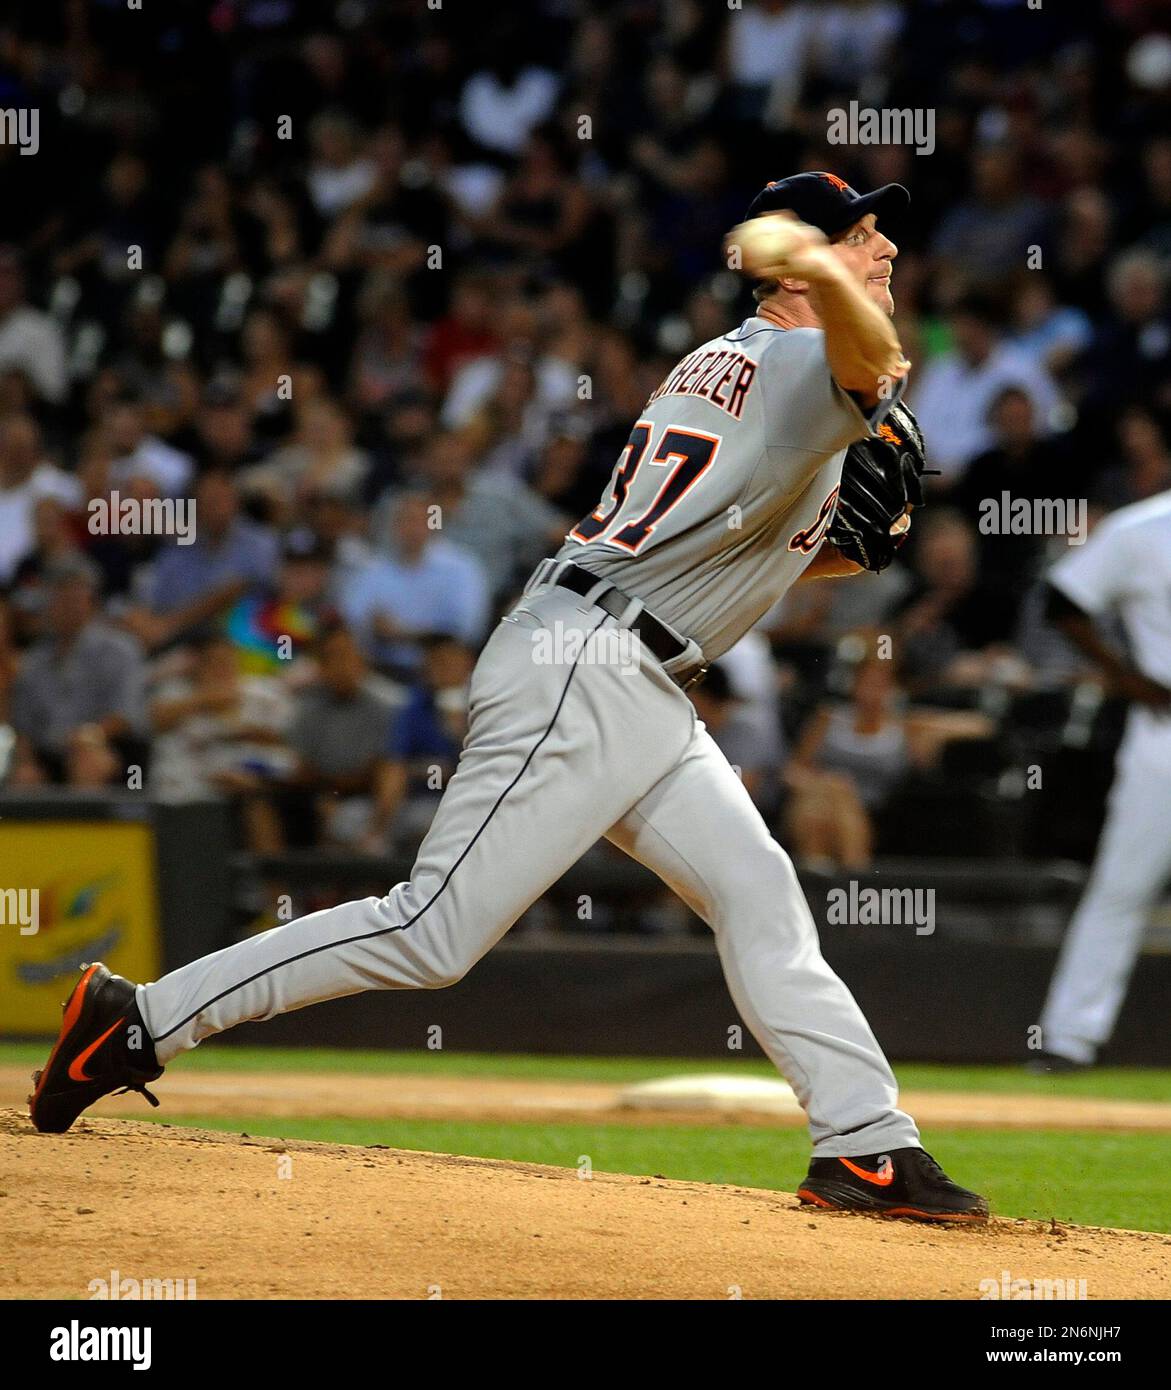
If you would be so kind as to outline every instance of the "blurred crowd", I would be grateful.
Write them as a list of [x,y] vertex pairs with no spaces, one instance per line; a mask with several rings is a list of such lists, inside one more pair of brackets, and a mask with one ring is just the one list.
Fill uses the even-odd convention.
[[[0,23],[0,107],[40,113],[36,154],[0,147],[0,713],[5,793],[137,785],[164,801],[230,800],[252,849],[328,844],[374,851],[419,838],[459,751],[474,653],[532,568],[595,503],[643,403],[680,356],[753,311],[744,286],[719,263],[719,241],[766,179],[828,168],[863,190],[894,179],[911,189],[912,210],[897,227],[896,321],[914,369],[909,397],[928,440],[933,494],[897,564],[880,577],[802,586],[717,666],[695,702],[782,838],[805,858],[858,867],[883,847],[878,814],[911,774],[959,776],[956,745],[996,746],[1015,701],[1054,694],[1054,730],[1084,706],[1085,671],[1043,618],[1039,579],[1069,536],[990,533],[980,523],[988,498],[1077,499],[1095,517],[1171,487],[1171,5],[1155,0],[1031,8],[998,0],[745,0],[739,7],[688,0],[515,0],[492,11],[457,2],[234,0],[128,9],[120,0],[17,3]],[[932,111],[935,148],[827,144],[827,112],[850,105]],[[195,539],[95,527],[96,508],[196,499]]]

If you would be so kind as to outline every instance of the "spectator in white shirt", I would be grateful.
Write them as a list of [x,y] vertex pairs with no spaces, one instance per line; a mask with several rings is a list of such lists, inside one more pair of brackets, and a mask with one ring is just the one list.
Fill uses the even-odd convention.
[[314,154],[307,178],[308,191],[315,208],[322,217],[330,221],[373,189],[377,173],[374,163],[359,154],[357,132],[351,121],[341,113],[327,112],[315,119],[309,132]]
[[767,124],[775,127],[786,124],[803,87],[816,21],[815,7],[806,3],[792,3],[788,0],[752,0],[741,10],[733,11],[726,30],[727,64],[736,98],[737,114],[750,120],[767,110]]
[[[468,437],[440,432],[434,436],[423,459],[419,483],[426,488],[429,500],[439,506],[444,538],[477,557],[494,598],[503,599],[519,585],[543,556],[559,548],[571,521],[521,480],[500,474],[487,474],[477,467]],[[389,490],[378,502],[371,529],[377,545],[393,538],[394,516],[406,492],[400,488]]]
[[0,584],[8,584],[21,561],[32,552],[36,543],[34,513],[37,502],[46,497],[56,498],[69,508],[80,506],[82,490],[78,480],[43,459],[39,426],[27,415],[16,415],[0,423]]
[[478,146],[498,154],[519,156],[532,130],[552,115],[558,92],[558,78],[546,68],[524,64],[514,45],[499,35],[497,55],[471,76],[464,85],[459,104],[460,118],[465,130]]
[[50,316],[34,308],[25,301],[25,282],[19,254],[13,247],[2,247],[0,251],[0,371],[15,369],[24,373],[40,397],[51,406],[62,402],[68,389],[65,344],[60,328]]
[[242,675],[233,643],[220,633],[203,639],[195,646],[189,674],[166,679],[156,690],[148,712],[154,735],[150,790],[157,800],[173,803],[223,799],[261,790],[270,778],[288,775],[295,760],[284,739],[294,717],[291,697],[281,681],[269,675]]
[[954,348],[930,362],[917,382],[913,379],[908,395],[926,438],[931,466],[941,471],[940,487],[951,487],[973,458],[993,447],[994,435],[990,419],[991,406],[1006,386],[1018,386],[1032,401],[1039,434],[1051,434],[1061,403],[1060,393],[1043,363],[1002,339],[988,307],[975,296],[960,301],[948,316]]
[[111,480],[115,486],[124,488],[134,479],[145,479],[154,485],[162,496],[177,496],[186,492],[193,476],[193,462],[190,456],[174,448],[148,432],[141,406],[131,401],[121,401],[112,407],[100,420],[100,424],[108,429],[112,448],[115,454],[111,469]]
[[1012,342],[1022,351],[1044,364],[1052,372],[1059,374],[1089,345],[1093,336],[1093,325],[1088,315],[1079,308],[1059,303],[1051,280],[1040,270],[1023,271],[1017,278],[1013,300],[1014,333]]
[[413,643],[423,634],[440,632],[476,648],[484,633],[490,615],[490,592],[483,568],[473,553],[432,530],[433,510],[424,494],[406,493],[398,499],[391,524],[390,548],[353,576],[339,596],[339,608],[365,653],[375,664],[397,672],[418,670],[421,655]]

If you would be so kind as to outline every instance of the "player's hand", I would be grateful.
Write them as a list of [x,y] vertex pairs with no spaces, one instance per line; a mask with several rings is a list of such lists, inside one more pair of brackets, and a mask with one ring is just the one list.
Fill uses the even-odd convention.
[[800,577],[798,584],[810,580],[844,577],[864,573],[864,567],[845,556],[832,544],[824,543]]
[[243,769],[233,768],[211,774],[208,779],[210,783],[226,793],[243,793],[258,790],[262,785],[261,779],[254,773]]
[[198,693],[201,710],[211,713],[229,713],[237,707],[240,701],[240,691],[231,684],[218,681],[202,688]]
[[361,853],[382,858],[386,856],[388,847],[388,838],[386,829],[369,829],[361,836],[357,846]]
[[371,627],[376,637],[381,640],[390,642],[405,638],[407,634],[405,627],[390,613],[384,610],[378,610],[373,615],[371,621]]
[[147,649],[152,650],[164,644],[174,635],[172,626],[164,616],[153,613],[145,609],[130,609],[121,618],[121,625],[131,632]]
[[801,221],[790,211],[781,211],[754,218],[735,227],[725,238],[725,251],[728,265],[756,278],[769,279],[794,278],[812,282],[841,272],[842,268],[830,250],[828,239],[821,230]]
[[1160,712],[1171,712],[1171,689],[1163,685],[1134,668],[1125,668],[1115,674],[1112,684],[1114,692],[1132,702],[1140,704]]

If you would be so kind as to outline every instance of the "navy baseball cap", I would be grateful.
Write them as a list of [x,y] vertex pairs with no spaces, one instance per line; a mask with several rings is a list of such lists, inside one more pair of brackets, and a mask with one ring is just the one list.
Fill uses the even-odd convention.
[[746,220],[768,213],[784,210],[791,210],[803,221],[831,236],[843,231],[871,212],[877,215],[909,206],[910,196],[906,188],[898,184],[887,184],[865,195],[860,194],[837,176],[826,172],[808,172],[771,182],[755,197],[746,214]]

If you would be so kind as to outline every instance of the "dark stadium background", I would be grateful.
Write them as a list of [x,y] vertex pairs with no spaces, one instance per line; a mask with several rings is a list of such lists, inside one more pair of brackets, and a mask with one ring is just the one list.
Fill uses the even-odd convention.
[[[36,156],[0,143],[0,707],[4,822],[142,818],[156,836],[164,958],[168,963],[403,876],[458,747],[465,675],[492,622],[565,528],[594,505],[642,403],[680,356],[752,311],[748,292],[719,262],[719,241],[766,179],[826,168],[864,189],[895,179],[912,191],[895,272],[896,324],[915,369],[910,395],[942,473],[898,563],[881,578],[798,590],[698,692],[701,711],[800,867],[816,913],[841,876],[938,889],[935,937],[830,927],[825,942],[893,1053],[1011,1056],[1034,1013],[1095,837],[1124,711],[1043,618],[1039,580],[1067,538],[980,534],[981,503],[1002,493],[1084,501],[1089,519],[1170,486],[1171,4],[958,3],[573,3],[146,3],[67,3],[11,5],[0,25],[0,108],[40,112]],[[707,941],[640,871],[598,848],[453,998],[465,1045],[683,1052],[695,1012],[724,998]],[[218,567],[168,539],[94,535],[86,506],[114,491],[134,499],[194,497],[227,556]],[[826,112],[851,102],[934,112],[936,149],[828,144]],[[808,730],[864,699],[902,736],[878,764],[810,751]],[[1160,1059],[1148,1026],[1167,972],[1149,955],[1115,1046],[1126,1060]],[[313,1013],[322,1029],[387,1040],[370,997]],[[623,984],[637,1001],[620,1035],[599,1033],[590,1001]],[[563,1023],[525,1014],[525,989],[569,977]],[[50,658],[63,631],[84,633],[87,659],[60,671]],[[990,390],[979,420],[947,384],[958,373]],[[885,636],[895,659],[859,662]]]

